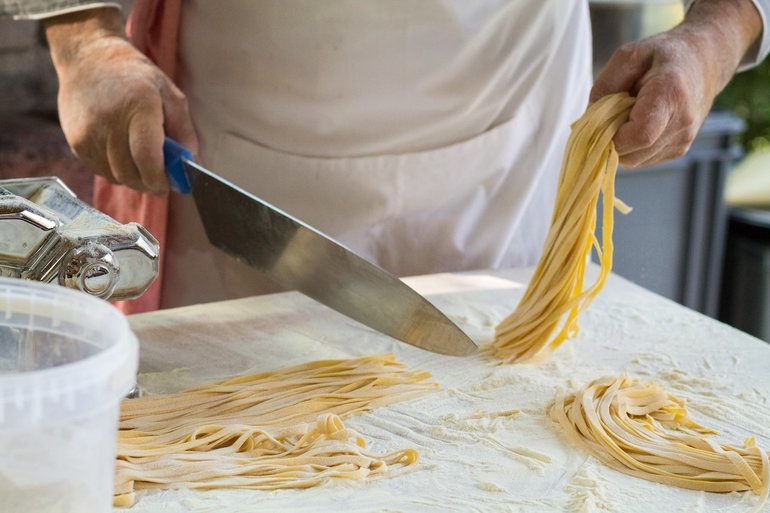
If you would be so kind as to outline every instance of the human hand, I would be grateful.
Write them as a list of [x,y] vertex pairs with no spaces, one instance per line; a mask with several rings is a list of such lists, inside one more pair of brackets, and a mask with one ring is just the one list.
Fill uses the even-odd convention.
[[762,28],[760,16],[750,0],[702,0],[695,3],[683,23],[669,31],[622,47],[614,54],[595,80],[590,96],[592,102],[608,94],[625,91],[637,97],[626,123],[621,126],[614,139],[621,164],[627,167],[645,167],[683,156],[688,150],[709,110],[715,97],[729,81],[747,50],[759,35]]
[[117,9],[105,8],[89,10],[52,18],[46,22],[46,32],[59,81],[58,105],[60,121],[67,141],[74,153],[97,173],[114,183],[124,184],[138,190],[160,193],[168,189],[162,154],[164,133],[197,154],[198,144],[185,96],[168,77],[127,41],[123,33],[121,14]]

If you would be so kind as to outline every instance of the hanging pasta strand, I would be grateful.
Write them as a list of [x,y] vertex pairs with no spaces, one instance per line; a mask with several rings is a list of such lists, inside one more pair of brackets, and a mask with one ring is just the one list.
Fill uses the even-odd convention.
[[624,473],[644,479],[669,485],[710,492],[752,491],[760,497],[755,511],[759,511],[767,500],[770,493],[770,465],[766,451],[757,445],[753,437],[746,440],[743,447],[720,444],[705,436],[716,432],[695,423],[690,417],[684,401],[668,393],[654,382],[642,383],[634,379],[610,376],[595,381],[573,394],[558,397],[551,408],[550,414],[561,426],[571,441],[610,467]]
[[361,479],[386,473],[390,469],[407,467],[417,461],[419,455],[411,448],[384,455],[369,454],[363,437],[344,426],[342,418],[422,395],[438,387],[428,380],[430,373],[408,370],[390,354],[346,360],[317,361],[281,370],[219,381],[179,393],[123,401],[118,440],[114,504],[131,505],[134,501],[134,490],[152,488],[180,488],[203,489],[236,488],[257,489],[308,488],[333,478]]
[[[615,197],[614,185],[618,159],[612,139],[620,126],[626,121],[634,100],[624,92],[605,97],[591,105],[580,119],[573,124],[564,156],[550,229],[545,242],[543,253],[527,289],[515,310],[497,326],[493,349],[497,357],[508,363],[526,361],[545,357],[578,331],[578,314],[586,308],[602,288],[612,266],[612,236],[614,207],[625,213],[631,210]],[[600,264],[600,272],[595,282],[584,291],[584,280],[588,257],[593,247],[596,251]],[[602,244],[595,237],[596,220],[596,208],[600,192],[602,196]]]

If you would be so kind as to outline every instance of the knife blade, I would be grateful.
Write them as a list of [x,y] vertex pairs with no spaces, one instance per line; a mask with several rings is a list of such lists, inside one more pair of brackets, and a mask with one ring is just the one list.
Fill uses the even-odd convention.
[[176,192],[191,193],[210,243],[236,259],[261,271],[287,289],[297,290],[319,302],[367,326],[396,339],[432,352],[458,356],[469,355],[477,349],[476,344],[455,324],[431,303],[396,277],[360,256],[325,234],[195,163],[190,152],[168,137],[163,148],[166,169],[171,187]]

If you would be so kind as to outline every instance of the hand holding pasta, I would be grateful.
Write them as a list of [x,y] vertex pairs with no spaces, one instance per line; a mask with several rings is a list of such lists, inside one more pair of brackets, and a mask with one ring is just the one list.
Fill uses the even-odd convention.
[[682,24],[667,32],[620,47],[597,77],[590,97],[593,101],[612,93],[627,92],[638,99],[627,121],[619,129],[614,141],[622,164],[627,167],[650,166],[685,155],[710,109],[715,97],[728,83],[742,59],[761,32],[762,27],[760,15],[750,0],[702,0],[694,3]]

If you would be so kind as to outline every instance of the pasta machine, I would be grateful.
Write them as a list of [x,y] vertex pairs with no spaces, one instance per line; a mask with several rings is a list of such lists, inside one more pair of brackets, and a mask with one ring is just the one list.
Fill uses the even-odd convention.
[[136,223],[122,224],[83,202],[57,177],[0,180],[0,276],[56,283],[103,299],[114,300],[131,299],[140,296],[151,284],[158,274],[159,256],[159,242],[144,228]]

